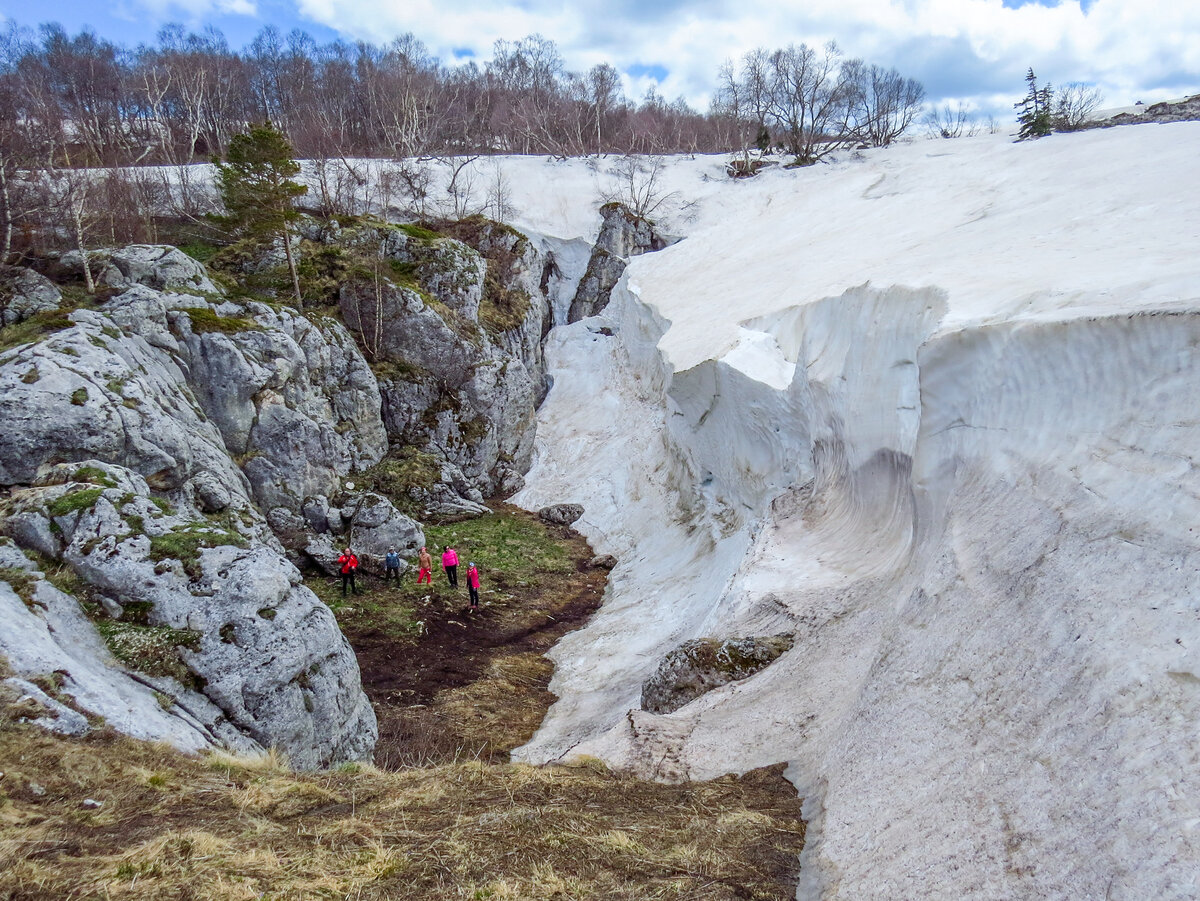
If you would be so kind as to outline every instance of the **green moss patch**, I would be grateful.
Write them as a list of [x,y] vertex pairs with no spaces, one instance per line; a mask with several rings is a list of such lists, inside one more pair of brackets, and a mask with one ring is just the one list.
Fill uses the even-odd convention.
[[76,482],[85,482],[105,488],[117,488],[117,482],[105,471],[96,467],[85,465],[76,469],[71,478]]
[[413,223],[407,223],[396,226],[396,228],[412,238],[422,241],[431,241],[436,240],[442,236],[439,233],[427,227]]
[[252,320],[246,318],[221,316],[209,308],[189,308],[185,310],[189,318],[194,332],[198,334],[217,332],[225,334],[233,334],[250,331],[262,331],[262,326]]
[[37,342],[52,334],[69,328],[74,325],[68,317],[66,310],[56,310],[39,312],[20,322],[0,328],[0,351],[23,345]]
[[177,559],[182,563],[185,570],[191,578],[199,578],[202,574],[200,563],[200,553],[201,549],[230,545],[238,547],[245,547],[247,542],[240,534],[193,523],[151,538],[149,558],[155,561]]
[[73,490],[47,503],[47,512],[53,517],[66,516],[76,512],[91,508],[105,491],[104,487]]

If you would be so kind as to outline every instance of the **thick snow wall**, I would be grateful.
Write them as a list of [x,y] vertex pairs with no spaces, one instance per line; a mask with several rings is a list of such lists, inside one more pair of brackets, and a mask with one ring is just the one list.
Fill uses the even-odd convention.
[[[787,760],[811,821],[800,898],[1193,898],[1200,895],[1200,631],[1197,457],[1200,320],[1186,305],[1093,317],[1066,313],[967,327],[943,327],[947,298],[936,289],[861,286],[844,294],[743,322],[739,344],[723,357],[674,373],[655,345],[669,324],[637,297],[635,263],[604,316],[555,331],[547,352],[556,380],[539,425],[541,451],[521,503],[579,500],[588,510],[581,525],[599,549],[619,556],[607,603],[591,624],[557,647],[554,691],[561,699],[522,756],[533,761],[586,752],[660,778],[701,778]],[[637,711],[640,683],[667,650],[691,636],[780,633],[795,634],[794,649],[760,674],[710,693],[672,715]]]

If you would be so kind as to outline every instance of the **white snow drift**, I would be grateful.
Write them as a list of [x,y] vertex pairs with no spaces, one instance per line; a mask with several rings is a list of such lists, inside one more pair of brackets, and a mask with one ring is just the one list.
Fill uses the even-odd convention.
[[[1090,898],[1133,901],[1200,897],[1200,366],[1200,122],[1096,131],[1016,145],[1003,136],[910,144],[800,171],[773,170],[747,184],[720,181],[718,160],[673,160],[666,187],[697,203],[673,223],[686,240],[633,262],[604,315],[552,332],[548,348],[556,383],[538,419],[540,453],[520,503],[582,502],[582,527],[599,551],[619,556],[604,609],[556,649],[556,706],[522,756],[537,761],[584,752],[664,778],[701,777],[787,760],[811,821],[799,897],[841,899]],[[726,686],[662,717],[636,710],[641,682],[665,653],[685,638],[794,632],[795,647],[756,677]],[[559,177],[537,180],[535,162],[512,167],[513,198],[526,226],[573,239],[564,197],[588,200],[597,177],[580,166],[539,164]]]

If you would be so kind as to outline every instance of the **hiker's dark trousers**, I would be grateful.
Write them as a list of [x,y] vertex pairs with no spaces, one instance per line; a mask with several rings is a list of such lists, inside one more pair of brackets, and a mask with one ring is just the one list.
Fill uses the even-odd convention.
[[457,587],[457,565],[451,565],[445,567],[446,574],[450,585],[453,587]]
[[355,574],[353,570],[342,574],[342,592],[343,596],[346,596],[348,586],[354,594],[358,594],[358,592],[355,581]]

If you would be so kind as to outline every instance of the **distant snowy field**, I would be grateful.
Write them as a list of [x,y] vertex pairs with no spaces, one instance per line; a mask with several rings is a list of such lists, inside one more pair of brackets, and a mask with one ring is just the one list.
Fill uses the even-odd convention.
[[[1200,550],[1200,122],[1089,131],[1015,145],[1006,135],[914,143],[856,154],[803,170],[770,169],[746,183],[725,179],[722,158],[668,159],[662,190],[677,193],[666,220],[683,242],[633,261],[604,314],[554,331],[547,343],[555,384],[539,415],[538,456],[518,503],[582,502],[581,526],[598,550],[619,556],[604,609],[555,649],[557,705],[520,757],[542,761],[586,752],[661,778],[704,777],[786,760],[811,820],[799,897],[848,899],[1087,898],[1136,900],[1200,898]],[[661,717],[637,710],[641,682],[665,652],[691,636],[794,633],[796,646],[766,670]],[[522,158],[501,163],[518,227],[559,239],[595,237],[598,203],[616,163]]]

